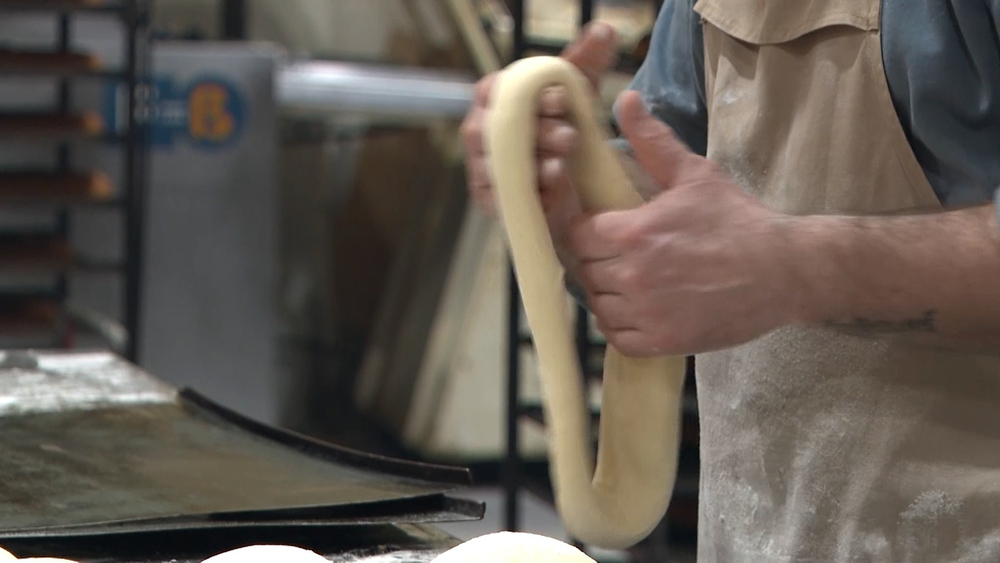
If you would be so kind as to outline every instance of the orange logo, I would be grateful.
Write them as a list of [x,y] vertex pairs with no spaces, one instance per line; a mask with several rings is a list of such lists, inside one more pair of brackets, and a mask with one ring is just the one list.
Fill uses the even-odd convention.
[[211,83],[204,83],[197,86],[190,92],[188,117],[189,135],[194,141],[206,141],[216,143],[223,142],[235,133],[236,121],[228,108],[230,94],[223,85]]

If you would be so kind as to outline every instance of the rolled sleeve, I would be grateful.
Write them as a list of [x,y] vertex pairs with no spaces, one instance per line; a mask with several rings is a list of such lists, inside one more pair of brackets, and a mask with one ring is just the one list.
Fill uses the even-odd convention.
[[996,213],[998,225],[998,228],[1000,228],[1000,187],[998,187],[994,194],[994,205]]

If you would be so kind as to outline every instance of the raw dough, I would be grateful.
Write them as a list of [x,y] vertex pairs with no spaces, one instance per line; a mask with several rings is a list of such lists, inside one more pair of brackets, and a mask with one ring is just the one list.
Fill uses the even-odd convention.
[[278,545],[255,545],[236,549],[213,556],[203,561],[203,563],[329,563],[327,559],[311,551],[295,547]]
[[524,533],[501,532],[481,536],[458,546],[435,558],[432,563],[583,563],[597,563],[576,548],[563,542],[543,536]]
[[0,561],[14,561],[17,559],[14,555],[0,547]]
[[569,164],[583,207],[590,212],[636,207],[643,202],[608,143],[606,129],[600,125],[591,88],[581,73],[571,64],[557,57],[534,57],[517,61],[502,71],[492,93],[485,140],[490,169],[529,324],[532,331],[540,367],[543,400],[550,437],[551,469],[558,511],[568,531],[583,542],[606,548],[626,548],[646,538],[664,516],[672,493],[676,471],[685,358],[627,358],[609,346],[605,357],[603,401],[596,469],[594,465],[582,376],[570,327],[570,313],[565,296],[564,271],[557,258],[538,195],[535,152],[539,93],[546,87],[559,84],[568,88],[572,118],[581,133],[580,144]]

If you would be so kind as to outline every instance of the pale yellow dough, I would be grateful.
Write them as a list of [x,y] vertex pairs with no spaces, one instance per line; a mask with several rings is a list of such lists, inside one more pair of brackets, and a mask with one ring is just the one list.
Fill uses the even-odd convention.
[[549,537],[525,533],[499,532],[478,537],[454,548],[435,558],[432,563],[596,563],[595,561],[573,546]]
[[291,546],[277,545],[255,545],[236,549],[219,554],[204,560],[202,563],[329,563],[325,558],[311,551]]
[[17,558],[9,552],[0,547],[0,561],[15,561]]
[[551,468],[558,511],[570,534],[588,544],[609,548],[630,547],[650,534],[666,512],[675,479],[685,361],[680,357],[627,358],[609,346],[605,360],[603,399],[596,470],[594,466],[583,384],[570,324],[564,284],[564,272],[555,251],[538,196],[535,149],[539,95],[544,88],[558,84],[568,88],[572,118],[582,135],[580,144],[569,164],[584,209],[592,212],[635,207],[643,203],[609,144],[607,130],[599,123],[590,85],[574,66],[557,57],[535,57],[518,61],[502,71],[492,93],[485,142],[502,223],[506,232],[529,325],[533,335],[540,367],[543,401],[549,428]]

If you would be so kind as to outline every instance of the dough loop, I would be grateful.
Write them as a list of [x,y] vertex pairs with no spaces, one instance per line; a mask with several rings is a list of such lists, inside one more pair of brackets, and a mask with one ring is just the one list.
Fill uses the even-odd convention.
[[485,142],[500,211],[539,362],[543,400],[550,440],[551,473],[558,511],[571,536],[603,548],[624,548],[639,542],[656,527],[666,512],[673,490],[677,461],[682,395],[686,366],[684,357],[628,358],[609,346],[605,355],[603,396],[596,469],[581,369],[570,328],[563,269],[556,255],[539,197],[535,153],[539,95],[546,86],[565,85],[569,94],[571,117],[580,131],[580,144],[568,164],[583,208],[589,212],[631,208],[644,203],[625,172],[598,118],[590,84],[573,65],[558,57],[532,57],[514,63],[501,72],[492,93]]

